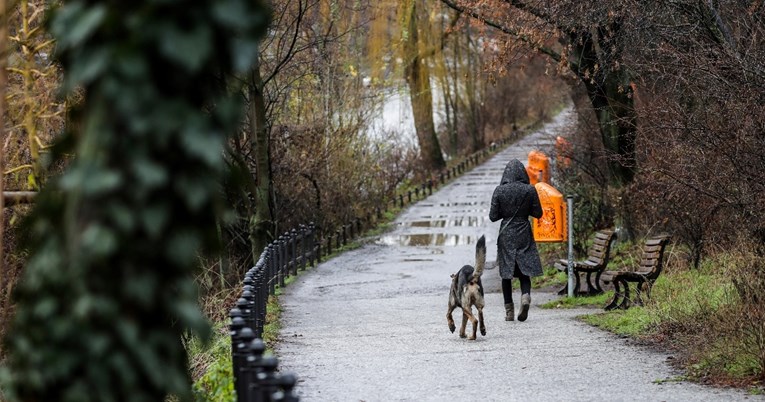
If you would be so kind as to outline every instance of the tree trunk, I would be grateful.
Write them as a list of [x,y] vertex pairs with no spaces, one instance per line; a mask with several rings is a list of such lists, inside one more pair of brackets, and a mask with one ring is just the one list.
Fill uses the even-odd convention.
[[4,215],[5,206],[3,193],[4,189],[4,176],[5,166],[4,162],[5,124],[5,97],[7,81],[6,74],[7,61],[6,57],[7,41],[7,7],[6,0],[0,0],[0,138],[4,140],[0,142],[0,324],[5,325],[6,312],[9,307],[6,305],[5,288],[7,277],[6,267],[4,263],[4,232],[5,228]]
[[[451,97],[452,97],[448,75],[443,77],[440,81],[444,102],[445,121],[449,140],[449,144],[447,149],[447,153],[451,153],[451,155],[455,155],[455,144],[452,140],[456,140],[456,128],[452,122],[457,120],[452,117],[453,113]],[[444,63],[446,70],[449,67]]]
[[249,136],[251,152],[255,161],[255,192],[252,203],[254,212],[249,221],[249,234],[254,262],[258,259],[263,250],[274,238],[274,224],[272,208],[270,201],[273,191],[270,164],[269,136],[266,121],[266,106],[259,60],[251,69],[251,79],[249,85],[249,109],[250,131]]
[[468,25],[465,29],[468,67],[465,77],[466,83],[466,91],[467,110],[471,143],[471,151],[476,152],[484,147],[483,137],[483,130],[480,118],[479,97],[477,93],[477,82],[478,78],[476,71],[478,67],[474,57],[478,57],[470,51],[472,43],[470,26]]
[[[450,90],[450,95],[447,99],[451,105],[452,113],[452,121],[450,122],[449,143],[452,156],[457,156],[459,152],[459,127],[460,105],[460,77],[459,70],[462,63],[462,58],[461,45],[459,39],[459,35],[454,35],[454,40],[453,44],[454,54],[453,67],[451,70],[451,77],[454,87],[453,96]],[[447,82],[449,77],[448,70],[448,62],[447,65]]]
[[404,42],[404,49],[407,60],[404,73],[409,88],[410,98],[417,137],[420,148],[421,158],[425,167],[432,170],[439,170],[446,166],[435,130],[433,115],[432,96],[430,82],[430,76],[427,64],[419,57],[416,0],[411,3],[407,27],[407,36]]
[[605,76],[603,82],[596,84],[586,83],[587,91],[595,113],[604,146],[609,153],[608,162],[612,183],[617,186],[622,186],[631,182],[634,176],[636,124],[637,118],[629,84],[626,84],[628,89],[624,90],[623,78],[624,72],[614,72]]
[[[573,70],[585,87],[597,119],[603,144],[608,153],[608,162],[611,183],[619,188],[630,183],[634,177],[635,159],[635,146],[637,115],[634,107],[633,90],[631,86],[629,71],[622,65],[614,66],[602,64],[601,59],[616,61],[621,60],[621,49],[618,43],[614,43],[616,35],[598,35],[596,39],[590,31],[569,32],[570,43],[575,44],[571,58],[578,61]],[[608,28],[612,32],[617,32],[620,26],[615,22]],[[606,52],[599,56],[598,52]],[[598,32],[605,31],[601,28]]]

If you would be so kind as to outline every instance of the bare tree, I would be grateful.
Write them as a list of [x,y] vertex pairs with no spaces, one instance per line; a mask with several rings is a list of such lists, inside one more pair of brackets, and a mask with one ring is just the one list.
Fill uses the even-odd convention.
[[609,2],[595,4],[570,1],[471,0],[467,1],[441,0],[448,6],[507,34],[511,41],[505,41],[509,50],[521,45],[548,56],[576,78],[585,88],[598,122],[603,143],[608,153],[611,180],[614,184],[623,185],[628,183],[634,178],[635,158],[635,142],[637,118],[634,107],[633,89],[631,83],[631,72],[624,63],[625,38],[624,25],[624,11],[618,4]]

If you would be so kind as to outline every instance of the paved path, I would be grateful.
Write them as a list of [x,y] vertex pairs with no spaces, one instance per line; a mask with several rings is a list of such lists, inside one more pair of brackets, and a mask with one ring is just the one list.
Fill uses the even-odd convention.
[[[487,220],[490,197],[500,179],[505,163],[513,157],[525,162],[528,151],[551,143],[556,127],[566,124],[566,113],[558,121],[509,148],[426,199],[408,208],[396,221],[396,229],[360,248],[343,254],[298,277],[284,292],[281,339],[276,351],[282,370],[296,373],[299,379],[297,390],[302,401],[570,401],[604,400],[656,401],[765,400],[736,390],[714,389],[675,380],[680,375],[666,364],[667,356],[630,345],[628,341],[583,324],[574,318],[591,310],[544,310],[535,306],[554,297],[550,294],[532,292],[532,306],[527,322],[505,322],[497,269],[485,271],[483,280],[487,291],[485,314],[487,335],[470,342],[448,331],[445,315],[451,274],[474,259],[475,240],[484,233],[487,238],[488,260],[495,260],[498,225]],[[631,384],[620,391],[611,384]],[[460,322],[462,313],[455,311],[455,321]]]

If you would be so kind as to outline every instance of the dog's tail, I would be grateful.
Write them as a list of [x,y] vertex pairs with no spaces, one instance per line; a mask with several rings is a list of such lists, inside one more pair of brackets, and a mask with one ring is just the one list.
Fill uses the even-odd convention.
[[473,279],[476,280],[482,275],[485,266],[486,256],[486,251],[485,236],[482,235],[479,239],[476,245],[476,258],[475,269],[473,275]]

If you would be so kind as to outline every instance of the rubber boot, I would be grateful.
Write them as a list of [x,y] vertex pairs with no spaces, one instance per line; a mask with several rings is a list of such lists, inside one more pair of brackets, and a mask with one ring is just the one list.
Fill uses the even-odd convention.
[[527,318],[531,300],[530,295],[531,294],[523,294],[521,298],[521,309],[517,319],[520,321],[525,321]]
[[506,314],[505,321],[514,321],[514,304],[512,303],[507,303],[505,304]]

